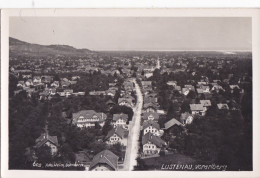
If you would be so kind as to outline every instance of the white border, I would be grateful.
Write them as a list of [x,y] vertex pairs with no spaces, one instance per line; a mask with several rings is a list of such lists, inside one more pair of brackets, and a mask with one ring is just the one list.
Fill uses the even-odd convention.
[[260,0],[0,0],[0,8],[253,8],[260,7]]
[[[2,120],[1,127],[1,171],[3,177],[37,177],[39,178],[44,177],[101,177],[113,177],[117,176],[132,177],[173,177],[235,177],[260,177],[260,172],[259,168],[260,162],[260,156],[259,151],[260,139],[257,137],[260,136],[260,131],[259,108],[257,111],[256,106],[259,106],[260,96],[258,88],[260,88],[260,80],[256,77],[260,74],[259,70],[260,64],[260,9],[79,9],[75,10],[69,9],[22,9],[10,9],[2,11],[1,19],[2,23],[1,28],[1,60],[1,116]],[[121,171],[110,173],[112,172],[98,172],[60,171],[8,171],[8,106],[8,80],[8,58],[9,24],[9,16],[56,16],[54,17],[63,16],[107,16],[111,17],[120,16],[124,17],[131,16],[140,16],[144,17],[148,16],[179,17],[189,16],[190,17],[239,17],[252,17],[252,26],[253,34],[252,38],[253,52],[253,103],[254,109],[253,118],[254,116],[253,125],[253,143],[254,147],[253,154],[253,167],[254,171],[248,172],[240,172],[236,171],[228,172],[195,172],[167,171],[163,171],[121,172]]]

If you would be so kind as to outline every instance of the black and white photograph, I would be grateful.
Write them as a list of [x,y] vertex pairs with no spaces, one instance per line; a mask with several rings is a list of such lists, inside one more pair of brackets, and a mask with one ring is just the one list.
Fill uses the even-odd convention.
[[108,16],[9,16],[8,101],[8,170],[89,171],[176,171],[190,172],[215,171],[253,171],[255,167],[253,163],[253,93],[252,17],[243,17],[225,16],[221,17],[203,16]]

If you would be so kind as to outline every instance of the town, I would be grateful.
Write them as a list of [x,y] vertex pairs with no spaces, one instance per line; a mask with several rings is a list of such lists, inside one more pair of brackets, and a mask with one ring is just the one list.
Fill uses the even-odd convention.
[[[126,52],[96,52],[90,51],[84,55],[50,55],[10,54],[9,67],[9,169],[49,169],[99,171],[161,170],[162,165],[173,164],[213,164],[226,165],[227,170],[252,170],[252,52],[192,51],[178,51],[152,52],[146,51]],[[77,167],[36,167],[34,163],[49,164],[55,163],[64,164],[68,163],[82,165]]]

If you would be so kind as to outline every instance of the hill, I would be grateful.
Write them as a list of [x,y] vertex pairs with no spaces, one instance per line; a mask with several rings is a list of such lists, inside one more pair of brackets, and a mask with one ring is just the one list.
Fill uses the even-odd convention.
[[65,45],[46,45],[32,44],[27,42],[21,41],[17,39],[10,37],[9,38],[9,46],[10,56],[35,56],[33,57],[42,56],[85,56],[89,54],[93,53],[93,52],[87,49],[77,49],[71,46]]

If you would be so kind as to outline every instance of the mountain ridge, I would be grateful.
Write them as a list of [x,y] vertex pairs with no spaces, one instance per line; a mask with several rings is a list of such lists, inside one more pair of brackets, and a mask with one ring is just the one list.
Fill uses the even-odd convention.
[[93,53],[94,52],[88,49],[78,49],[68,45],[60,45],[56,44],[50,45],[43,45],[30,43],[23,41],[17,39],[12,37],[9,37],[9,46],[10,56],[35,56],[33,57],[40,56],[85,56],[91,53]]

